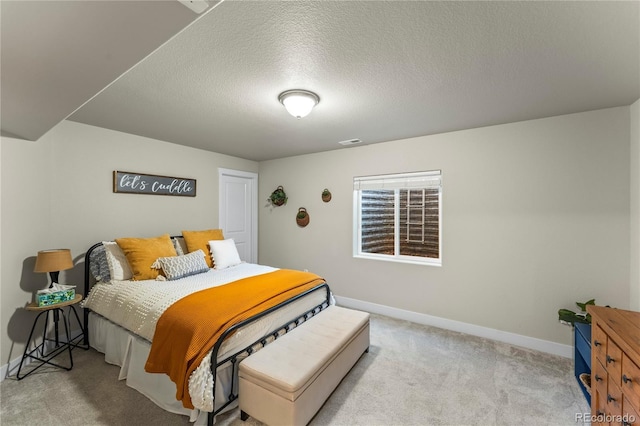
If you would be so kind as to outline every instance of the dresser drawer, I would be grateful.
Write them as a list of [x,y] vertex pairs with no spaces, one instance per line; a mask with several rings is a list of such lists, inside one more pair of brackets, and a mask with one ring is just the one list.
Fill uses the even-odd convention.
[[622,368],[622,351],[614,341],[609,338],[607,342],[606,358],[606,362],[605,366],[610,377],[614,378],[618,386],[622,385],[621,384]]
[[609,374],[608,380],[608,384],[606,400],[606,406],[607,414],[616,415],[622,415],[622,392],[620,388],[616,383],[616,379]]
[[600,359],[603,364],[605,363],[607,351],[607,336],[605,332],[598,326],[592,326],[592,337],[593,341],[592,352],[596,358]]
[[633,406],[625,396],[623,402],[623,407],[622,415],[623,425],[628,426],[640,426],[640,416]]
[[607,392],[607,383],[608,379],[606,370],[599,360],[595,362],[594,369],[592,373],[592,377],[591,386],[599,391],[598,392],[606,398]]
[[635,408],[636,410],[640,411],[640,368],[625,354],[623,354],[622,361],[622,380],[621,387],[629,401]]
[[591,413],[593,417],[592,426],[596,426],[605,424],[608,425],[608,422],[604,424],[605,416],[607,411],[606,402],[606,390],[603,394],[597,389],[595,389],[592,394],[592,411]]

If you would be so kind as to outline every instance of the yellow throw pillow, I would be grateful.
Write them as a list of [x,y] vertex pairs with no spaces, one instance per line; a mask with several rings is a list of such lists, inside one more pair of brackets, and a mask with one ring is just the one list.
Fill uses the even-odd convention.
[[224,240],[222,229],[208,229],[210,230],[194,231],[181,231],[189,253],[196,251],[201,248],[206,255],[206,260],[209,267],[212,268],[213,264],[211,253],[208,242],[211,240]]
[[133,274],[133,280],[141,280],[156,279],[161,271],[152,267],[152,265],[158,258],[163,257],[176,256],[178,255],[168,233],[154,238],[120,238],[115,240],[124,253]]

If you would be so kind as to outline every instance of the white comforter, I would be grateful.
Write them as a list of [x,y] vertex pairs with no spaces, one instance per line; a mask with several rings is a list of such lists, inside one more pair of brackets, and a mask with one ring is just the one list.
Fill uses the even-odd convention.
[[152,342],[157,322],[164,311],[176,301],[187,295],[201,290],[226,284],[240,279],[275,271],[274,267],[247,263],[220,270],[212,269],[205,273],[194,275],[173,281],[144,280],[140,281],[113,281],[109,283],[99,283],[94,286],[84,302],[84,307],[88,308],[117,324]]

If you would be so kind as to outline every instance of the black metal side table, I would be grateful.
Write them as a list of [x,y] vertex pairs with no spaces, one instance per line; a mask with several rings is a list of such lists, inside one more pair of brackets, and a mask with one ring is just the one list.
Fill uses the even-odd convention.
[[[72,348],[79,347],[86,350],[88,346],[80,346],[80,340],[83,339],[86,332],[79,317],[74,305],[82,301],[83,296],[80,294],[76,294],[73,300],[52,305],[39,307],[36,303],[31,303],[25,307],[26,310],[39,312],[34,321],[16,377],[20,380],[26,377],[41,367],[46,364],[69,371],[73,368]],[[71,339],[69,333],[70,323],[62,308],[68,306],[73,313],[81,330],[81,334]],[[40,319],[44,314],[44,326],[42,342],[33,349],[29,350],[35,329]],[[40,363],[25,374],[21,375],[21,371],[25,361],[30,358]],[[69,357],[69,366],[51,361],[57,356],[68,351]],[[54,328],[54,339],[47,337],[47,332],[49,324],[49,314],[52,313]],[[61,343],[59,333],[59,322],[61,316],[62,318],[66,336],[66,340]]]

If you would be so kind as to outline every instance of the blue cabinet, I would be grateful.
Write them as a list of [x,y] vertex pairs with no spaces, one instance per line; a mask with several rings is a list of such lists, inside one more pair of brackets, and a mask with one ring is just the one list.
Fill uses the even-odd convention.
[[[574,328],[575,337],[574,340],[575,344],[574,351],[574,371],[576,379],[589,405],[591,405],[591,396],[590,391],[585,383],[590,384],[591,364],[591,324],[575,323]],[[580,379],[581,374],[586,374],[587,376],[585,380]]]

